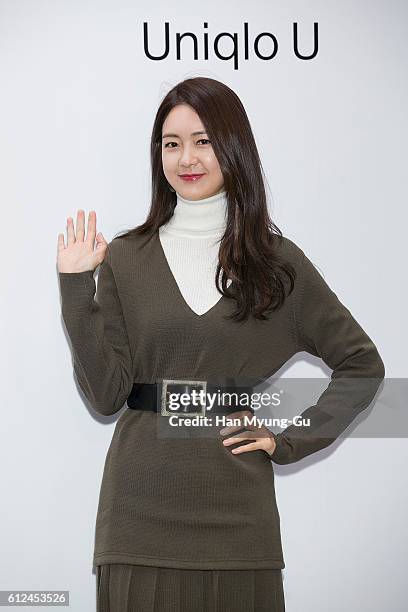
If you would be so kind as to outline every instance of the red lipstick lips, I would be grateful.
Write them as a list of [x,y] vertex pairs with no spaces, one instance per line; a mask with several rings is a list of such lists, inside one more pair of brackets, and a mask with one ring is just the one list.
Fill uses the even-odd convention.
[[185,181],[194,182],[199,180],[205,174],[183,174],[178,176]]

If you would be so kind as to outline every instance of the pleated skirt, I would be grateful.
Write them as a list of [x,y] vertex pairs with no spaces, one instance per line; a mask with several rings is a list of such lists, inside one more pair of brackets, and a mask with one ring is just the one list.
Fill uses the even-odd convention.
[[97,612],[285,612],[284,590],[281,569],[239,570],[189,570],[116,563],[96,566],[96,586]]

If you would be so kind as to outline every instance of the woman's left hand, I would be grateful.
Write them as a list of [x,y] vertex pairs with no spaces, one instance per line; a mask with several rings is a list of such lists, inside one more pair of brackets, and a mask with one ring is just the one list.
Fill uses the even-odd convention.
[[[251,440],[252,442],[231,449],[232,453],[237,454],[261,449],[265,451],[272,457],[276,444],[272,432],[263,425],[254,425],[248,424],[246,429],[235,435],[223,440],[223,445],[228,446],[234,444],[242,440]],[[239,411],[235,413],[231,413],[227,415],[227,419],[240,419],[241,423],[241,419],[245,416],[253,417],[253,413],[248,410],[243,411]],[[226,435],[242,429],[245,425],[228,426],[223,428],[218,432],[222,435]]]

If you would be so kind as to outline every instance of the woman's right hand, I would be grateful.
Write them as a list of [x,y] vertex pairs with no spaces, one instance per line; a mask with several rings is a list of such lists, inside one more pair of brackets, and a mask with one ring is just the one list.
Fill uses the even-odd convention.
[[[67,245],[65,247],[64,234],[59,233],[58,238],[57,261],[58,272],[78,273],[90,270],[94,270],[101,264],[104,259],[108,243],[100,232],[96,235],[96,211],[90,211],[88,218],[88,227],[85,239],[85,211],[81,209],[77,211],[76,233],[75,232],[72,216],[67,218]],[[96,249],[93,248],[96,240]]]

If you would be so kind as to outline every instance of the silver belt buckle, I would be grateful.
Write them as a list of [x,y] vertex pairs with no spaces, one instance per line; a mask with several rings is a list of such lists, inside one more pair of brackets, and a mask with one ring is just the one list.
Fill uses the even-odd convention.
[[[163,379],[162,382],[161,407],[161,415],[164,416],[206,416],[206,397],[207,381],[172,379]],[[184,385],[197,386],[201,387],[204,392],[205,401],[200,404],[200,410],[195,412],[190,411],[180,412],[180,407],[176,410],[167,409],[167,395],[171,392],[166,388],[170,385]]]

